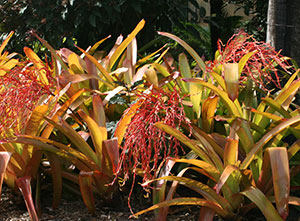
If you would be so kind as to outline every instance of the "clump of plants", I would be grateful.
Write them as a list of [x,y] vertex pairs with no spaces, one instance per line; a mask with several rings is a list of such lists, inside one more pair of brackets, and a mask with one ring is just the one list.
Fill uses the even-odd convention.
[[[184,53],[179,54],[178,60],[169,55],[166,46],[142,58],[138,58],[136,36],[146,23],[143,19],[126,38],[119,36],[111,50],[107,53],[98,51],[98,47],[109,37],[103,39],[86,50],[77,47],[81,55],[66,48],[55,51],[45,40],[34,34],[51,53],[52,62],[44,62],[29,48],[24,49],[27,59],[23,60],[13,58],[16,54],[1,53],[11,35],[0,47],[1,60],[0,117],[1,152],[0,185],[3,180],[12,188],[18,187],[23,194],[32,219],[37,220],[41,212],[39,207],[41,172],[53,178],[53,208],[58,207],[64,184],[75,190],[80,190],[83,201],[91,213],[95,213],[95,193],[107,203],[114,202],[114,194],[118,191],[117,180],[126,181],[132,177],[133,183],[129,196],[132,192],[137,175],[142,177],[143,186],[146,190],[153,189],[153,206],[134,215],[138,215],[154,209],[157,220],[165,220],[171,205],[200,205],[199,216],[201,220],[213,220],[215,215],[227,219],[238,219],[254,208],[259,208],[267,219],[285,220],[289,213],[288,204],[300,205],[300,198],[290,196],[291,180],[297,173],[299,166],[291,167],[290,161],[299,151],[300,127],[299,107],[292,101],[300,87],[299,70],[295,72],[286,62],[287,58],[283,57],[266,43],[258,42],[252,37],[242,32],[233,36],[225,46],[220,42],[214,61],[203,62],[194,49],[181,39],[169,33],[159,32],[162,36],[169,37],[182,45],[195,61],[190,62]],[[195,196],[188,197],[175,194],[179,183],[195,191]],[[272,81],[280,90],[274,94],[266,93],[266,83]],[[279,66],[290,77],[284,85],[277,74]],[[36,182],[36,205],[32,201],[31,182]],[[108,128],[111,119],[118,120],[114,133],[110,132]],[[292,138],[296,140],[287,144],[286,139]]]

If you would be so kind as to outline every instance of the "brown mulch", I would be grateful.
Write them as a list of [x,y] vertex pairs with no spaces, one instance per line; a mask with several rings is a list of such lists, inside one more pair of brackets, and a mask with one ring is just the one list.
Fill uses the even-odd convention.
[[[145,213],[147,214],[141,216],[137,219],[129,219],[131,214],[128,208],[127,201],[128,195],[121,193],[120,199],[115,201],[113,207],[104,206],[102,201],[99,199],[95,199],[96,207],[96,212],[94,216],[89,213],[82,200],[78,195],[73,195],[69,193],[63,193],[60,205],[57,209],[52,209],[51,204],[52,202],[51,191],[47,191],[49,192],[46,196],[42,195],[41,203],[42,207],[42,214],[40,220],[54,220],[52,221],[61,220],[80,221],[113,220],[121,221],[130,220],[154,220],[154,216],[153,212]],[[29,221],[30,217],[28,213],[23,199],[21,195],[15,193],[4,184],[3,186],[0,203],[0,221]],[[147,198],[144,198],[142,188],[134,193],[131,199],[131,205],[134,213],[151,206],[151,199]],[[197,212],[194,206],[194,210],[185,209],[185,210],[180,209],[176,212],[168,216],[168,220],[197,220],[198,215],[194,213]]]

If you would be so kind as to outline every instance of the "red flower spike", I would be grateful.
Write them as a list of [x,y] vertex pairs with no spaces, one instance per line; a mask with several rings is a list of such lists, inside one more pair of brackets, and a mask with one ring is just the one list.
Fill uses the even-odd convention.
[[[250,52],[257,51],[249,59],[243,69],[240,79],[240,83],[245,83],[250,78],[254,81],[256,85],[262,87],[262,89],[266,90],[266,84],[273,82],[277,88],[281,88],[280,83],[280,79],[278,75],[278,71],[275,66],[276,64],[289,73],[289,65],[283,60],[283,56],[273,48],[270,44],[263,42],[256,41],[253,37],[242,31],[237,34],[233,35],[228,41],[225,47],[220,39],[218,42],[218,50],[221,57],[211,62],[209,62],[205,71],[212,72],[214,68],[221,64],[228,63],[238,63],[242,57]],[[274,73],[275,79],[272,77],[271,73]]]
[[30,117],[30,116],[36,105],[41,96],[45,94],[51,94],[51,89],[55,86],[55,81],[49,68],[45,66],[45,71],[49,84],[44,84],[38,79],[37,72],[36,68],[26,62],[17,64],[19,65],[15,67],[11,71],[0,77],[0,139],[4,139],[8,136],[13,136],[12,132],[16,134],[21,133]]
[[38,217],[36,212],[32,197],[31,187],[30,180],[31,182],[31,177],[27,176],[19,178],[16,180],[16,184],[21,192],[25,201],[26,205],[28,211],[32,221],[38,221]]
[[[162,89],[152,89],[149,92],[138,95],[139,99],[143,100],[141,105],[137,110],[135,114],[132,118],[129,124],[124,137],[125,141],[123,146],[121,146],[122,151],[120,157],[117,173],[117,175],[123,174],[125,182],[128,178],[131,171],[134,179],[139,170],[143,172],[143,182],[153,178],[158,168],[159,161],[165,161],[169,155],[177,156],[179,147],[181,147],[180,143],[176,138],[169,136],[164,132],[155,127],[154,124],[161,121],[170,126],[176,128],[180,127],[182,121],[190,126],[190,122],[186,117],[179,92],[175,90],[172,92],[167,92]],[[123,116],[126,116],[126,110],[125,112]],[[147,190],[147,186],[143,188]]]

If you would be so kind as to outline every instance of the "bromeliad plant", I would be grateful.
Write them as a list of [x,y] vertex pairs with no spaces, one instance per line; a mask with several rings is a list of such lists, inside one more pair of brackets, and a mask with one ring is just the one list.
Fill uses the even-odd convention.
[[[10,158],[5,171],[2,171],[1,179],[4,178],[4,182],[12,188],[19,188],[23,195],[30,215],[33,220],[38,220],[32,199],[30,179],[37,177],[41,153],[34,146],[11,143],[18,134],[37,135],[43,121],[43,116],[50,112],[49,102],[55,90],[55,82],[51,70],[47,64],[42,62],[34,52],[30,49],[25,47],[24,51],[28,59],[25,61],[20,61],[16,59],[4,60],[11,58],[6,51],[3,55],[1,64],[2,66],[0,80],[1,81],[0,96],[1,103],[0,108],[0,135],[1,139],[0,150],[7,154],[11,154]],[[1,53],[11,36],[11,34],[3,43],[1,47]]]
[[[156,216],[158,220],[166,219],[169,206],[178,205],[201,205],[200,220],[212,220],[215,214],[225,218],[236,218],[247,213],[251,209],[257,206],[268,220],[285,220],[288,215],[288,204],[300,205],[300,198],[290,196],[290,178],[295,175],[294,170],[289,168],[289,160],[299,151],[299,127],[300,123],[299,110],[292,101],[300,86],[300,81],[297,77],[299,70],[293,74],[283,88],[275,95],[270,95],[260,100],[253,95],[253,85],[250,84],[239,93],[239,81],[241,74],[248,63],[256,51],[250,52],[242,56],[236,65],[224,63],[219,68],[211,72],[209,78],[187,78],[183,79],[186,83],[199,85],[207,90],[208,97],[202,96],[201,120],[199,126],[193,125],[192,134],[193,138],[187,137],[180,131],[161,122],[155,123],[156,127],[174,137],[192,151],[183,159],[170,159],[158,178],[144,183],[143,185],[148,185],[152,182],[157,182],[154,192],[154,206],[135,214],[139,215],[150,210],[156,210]],[[173,198],[178,183],[192,189],[203,197],[187,197]],[[197,180],[184,176],[191,170],[205,176],[207,180]],[[188,165],[174,176],[170,174],[172,168],[175,163],[183,163]],[[215,133],[215,128],[213,122],[221,121],[222,129],[220,133]],[[293,136],[297,140],[290,144],[285,143],[284,137]],[[182,45],[187,49],[194,58],[198,58],[191,48],[186,45],[181,41]],[[173,181],[172,185],[166,193],[166,181]],[[248,92],[248,98],[243,97],[244,91]],[[177,40],[173,35],[165,34]],[[222,117],[214,113],[222,113]],[[274,201],[277,209],[272,205]],[[228,78],[228,74],[233,76]]]

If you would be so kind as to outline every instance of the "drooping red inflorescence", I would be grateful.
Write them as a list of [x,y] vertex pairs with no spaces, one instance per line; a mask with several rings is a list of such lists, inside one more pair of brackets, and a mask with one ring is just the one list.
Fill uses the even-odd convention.
[[155,127],[154,124],[161,121],[174,128],[179,128],[182,122],[190,124],[189,120],[186,117],[179,92],[175,90],[172,92],[167,92],[162,89],[152,89],[147,93],[138,94],[139,99],[143,99],[142,104],[139,108],[128,126],[125,136],[124,135],[125,141],[122,147],[122,151],[119,163],[118,173],[124,174],[124,179],[127,180],[129,176],[129,172],[133,171],[134,177],[137,172],[137,168],[141,169],[143,173],[143,181],[152,179],[158,167],[159,162],[165,160],[169,155],[177,156],[180,145],[180,143],[176,138],[169,136],[164,132]]
[[45,66],[44,70],[47,78],[50,84],[45,84],[40,81],[38,77],[38,73],[35,67],[27,62],[20,62],[18,65],[4,75],[0,77],[0,140],[4,139],[11,135],[21,133],[25,128],[25,126],[30,117],[32,112],[41,96],[45,94],[51,94],[51,90],[55,83],[54,79],[49,68]]
[[268,83],[273,82],[277,88],[281,88],[280,83],[280,78],[278,75],[278,67],[280,67],[285,71],[289,73],[289,64],[284,60],[282,55],[273,48],[270,44],[260,41],[258,41],[253,37],[242,31],[230,37],[225,47],[221,40],[218,41],[218,51],[221,55],[219,59],[215,59],[214,61],[208,62],[207,69],[205,69],[209,72],[213,71],[213,68],[218,66],[219,64],[230,63],[238,63],[242,57],[250,52],[257,51],[249,59],[246,64],[242,72],[240,79],[240,83],[244,83],[249,79],[253,79],[256,85],[260,86],[261,88],[265,90]]

